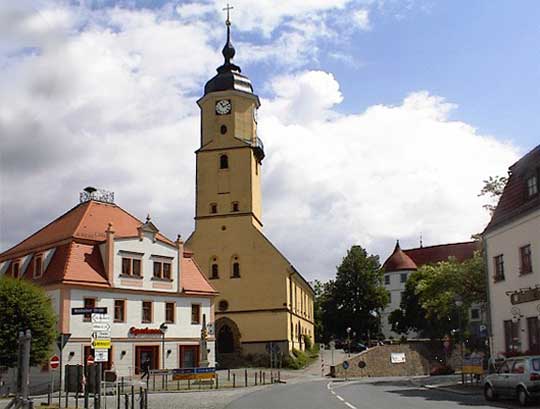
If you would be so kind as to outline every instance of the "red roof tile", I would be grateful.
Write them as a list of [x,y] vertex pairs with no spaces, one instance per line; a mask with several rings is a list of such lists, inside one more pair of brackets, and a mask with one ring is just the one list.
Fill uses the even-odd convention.
[[383,270],[386,272],[400,271],[407,270],[416,270],[417,266],[413,260],[404,252],[400,249],[399,241],[397,241],[395,248],[393,252],[383,265]]
[[480,245],[479,242],[473,241],[468,242],[454,243],[422,247],[405,250],[404,251],[414,262],[419,267],[425,264],[434,264],[441,261],[447,261],[449,257],[454,257],[460,262],[473,257],[475,251],[480,249]]
[[185,253],[181,265],[181,286],[184,293],[191,294],[217,294],[217,292],[210,284],[194,260],[189,253]]
[[527,190],[526,181],[529,176],[536,175],[538,184],[540,179],[540,144],[509,168],[509,178],[498,204],[484,233],[507,223],[519,216],[540,208],[540,195],[538,194],[530,198],[527,195]]

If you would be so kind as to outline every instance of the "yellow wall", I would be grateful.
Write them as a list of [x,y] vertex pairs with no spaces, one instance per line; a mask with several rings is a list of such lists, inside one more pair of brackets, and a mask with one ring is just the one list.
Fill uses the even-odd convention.
[[[299,322],[304,334],[310,334],[313,340],[313,297],[310,287],[300,278],[288,261],[265,237],[262,232],[261,167],[252,148],[240,139],[254,141],[256,137],[256,124],[252,111],[258,107],[258,97],[233,90],[208,94],[198,102],[201,108],[201,147],[197,152],[196,218],[195,230],[186,244],[194,253],[194,257],[202,271],[211,279],[211,265],[215,257],[219,270],[219,278],[210,281],[220,294],[216,299],[216,320],[222,317],[229,317],[238,325],[241,335],[241,342],[260,342],[280,340],[290,340],[289,349],[299,347],[296,329]],[[231,99],[232,113],[228,115],[215,115],[215,103],[221,99]],[[237,257],[240,265],[240,278],[232,278],[232,267],[233,257]],[[225,170],[219,169],[219,159],[222,154],[228,155],[229,168]],[[228,311],[220,313],[218,307],[221,300],[228,301]],[[218,213],[213,215],[210,211],[211,202],[218,204]],[[236,200],[239,204],[239,212],[232,212],[232,204]],[[227,126],[227,132],[224,136],[219,132],[222,125]]]

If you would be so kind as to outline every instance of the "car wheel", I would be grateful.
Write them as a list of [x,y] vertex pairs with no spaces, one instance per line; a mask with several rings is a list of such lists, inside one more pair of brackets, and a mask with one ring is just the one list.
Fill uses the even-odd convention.
[[497,396],[494,390],[491,385],[490,386],[489,384],[485,386],[484,391],[484,395],[486,400],[489,401],[493,401],[497,399]]
[[517,397],[518,401],[521,406],[527,406],[529,402],[529,399],[527,394],[524,388],[523,387],[519,387],[517,391]]

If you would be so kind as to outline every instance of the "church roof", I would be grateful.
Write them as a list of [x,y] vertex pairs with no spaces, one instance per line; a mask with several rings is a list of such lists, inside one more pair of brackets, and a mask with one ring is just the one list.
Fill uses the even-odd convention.
[[413,260],[401,249],[398,240],[395,247],[393,252],[383,265],[383,270],[386,272],[400,271],[409,270],[416,270],[417,266]]
[[498,204],[484,233],[488,232],[513,220],[532,211],[540,208],[540,194],[536,194],[531,197],[528,196],[527,189],[527,179],[532,176],[536,176],[537,190],[540,190],[540,144],[509,168],[509,177]]
[[240,67],[231,62],[236,52],[231,40],[230,23],[229,17],[227,17],[226,25],[227,29],[227,40],[222,52],[225,60],[223,65],[217,68],[218,74],[207,82],[204,89],[204,95],[214,92],[231,90],[235,90],[253,94],[253,88],[249,78],[242,74]]
[[474,252],[480,249],[480,244],[476,241],[468,241],[466,242],[452,243],[430,246],[416,248],[405,250],[406,255],[410,257],[418,267],[420,267],[426,264],[434,264],[442,261],[446,261],[451,257],[455,258],[457,261],[461,262],[471,258],[474,256]]

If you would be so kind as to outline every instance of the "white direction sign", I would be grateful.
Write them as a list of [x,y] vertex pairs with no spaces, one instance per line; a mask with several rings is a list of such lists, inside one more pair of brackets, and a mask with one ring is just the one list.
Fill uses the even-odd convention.
[[111,316],[107,314],[91,314],[91,319],[92,323],[110,323],[111,321]]
[[107,362],[108,360],[108,349],[95,349],[94,352],[94,361],[97,362]]
[[93,323],[92,328],[92,330],[93,332],[106,331],[110,333],[111,329],[111,324],[109,323]]
[[93,331],[91,337],[94,339],[110,339],[111,337],[111,331],[109,330],[95,330],[97,331]]

